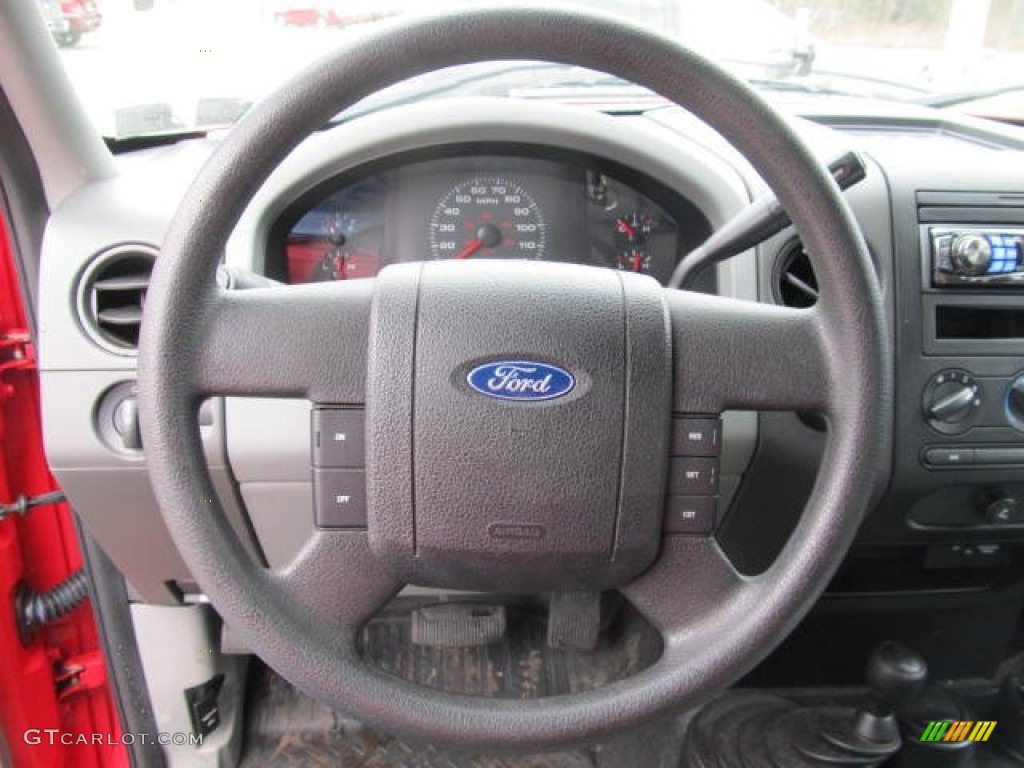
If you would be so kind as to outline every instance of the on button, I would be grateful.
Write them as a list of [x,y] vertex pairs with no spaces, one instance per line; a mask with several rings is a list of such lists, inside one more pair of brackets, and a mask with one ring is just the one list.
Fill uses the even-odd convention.
[[347,409],[321,409],[312,410],[312,450],[314,467],[333,468],[361,468],[365,466],[365,414],[363,410]]

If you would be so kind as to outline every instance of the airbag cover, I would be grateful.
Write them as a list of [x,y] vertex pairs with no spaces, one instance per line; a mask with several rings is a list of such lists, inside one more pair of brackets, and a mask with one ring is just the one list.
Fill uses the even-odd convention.
[[670,380],[670,345],[666,311],[655,281],[599,269],[552,263],[492,262],[433,262],[390,269],[381,274],[371,322],[368,439],[369,522],[371,546],[409,582],[435,586],[505,591],[608,588],[642,572],[656,553],[664,483]]

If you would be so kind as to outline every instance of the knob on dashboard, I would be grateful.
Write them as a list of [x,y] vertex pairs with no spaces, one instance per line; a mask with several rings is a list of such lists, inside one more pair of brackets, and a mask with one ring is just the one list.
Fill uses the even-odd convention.
[[997,526],[1013,525],[1024,523],[1024,511],[1019,504],[1016,498],[1007,496],[995,499],[987,504],[984,509],[984,516],[989,524]]
[[1006,416],[1011,426],[1020,431],[1024,431],[1024,374],[1019,374],[1009,386],[1006,393],[1005,406]]
[[992,259],[992,246],[988,239],[982,235],[972,234],[965,234],[956,237],[951,246],[951,255],[953,263],[959,272],[966,275],[975,276],[985,274]]
[[926,387],[923,399],[924,416],[932,428],[945,434],[958,434],[966,431],[974,425],[980,415],[981,393],[979,385],[969,372],[957,370],[947,370],[934,375]]

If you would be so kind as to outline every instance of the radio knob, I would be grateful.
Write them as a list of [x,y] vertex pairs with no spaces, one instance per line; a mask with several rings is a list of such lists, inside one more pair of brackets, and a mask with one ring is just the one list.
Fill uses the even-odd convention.
[[958,434],[966,431],[975,424],[980,414],[981,394],[980,388],[972,375],[964,371],[948,370],[939,373],[932,377],[924,392],[923,405],[924,414],[930,426],[934,429],[945,434]]
[[975,276],[985,274],[992,260],[992,246],[988,239],[981,235],[973,234],[964,234],[955,238],[951,247],[951,255],[954,266],[959,273],[970,276]]

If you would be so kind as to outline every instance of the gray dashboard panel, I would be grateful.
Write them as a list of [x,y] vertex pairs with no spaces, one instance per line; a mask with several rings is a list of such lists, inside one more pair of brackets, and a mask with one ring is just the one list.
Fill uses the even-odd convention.
[[[161,603],[176,602],[177,594],[169,582],[188,582],[192,580],[171,542],[150,489],[143,456],[112,450],[101,438],[95,422],[98,403],[111,387],[134,379],[135,356],[114,354],[93,343],[80,325],[75,308],[75,295],[82,270],[96,254],[125,243],[157,244],[187,184],[211,150],[212,141],[141,154],[124,163],[119,176],[86,185],[68,198],[52,215],[44,238],[40,283],[38,340],[44,440],[50,465],[92,535],[144,600]],[[237,499],[234,481],[227,464],[222,407],[214,408],[214,423],[204,430],[204,443],[215,484],[241,539],[255,556],[261,558]]]

